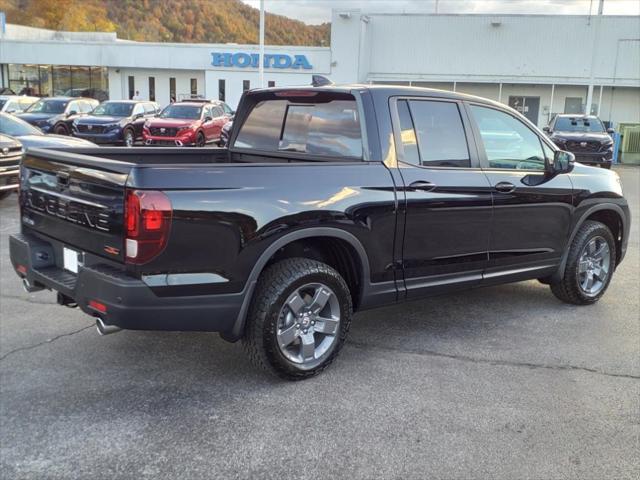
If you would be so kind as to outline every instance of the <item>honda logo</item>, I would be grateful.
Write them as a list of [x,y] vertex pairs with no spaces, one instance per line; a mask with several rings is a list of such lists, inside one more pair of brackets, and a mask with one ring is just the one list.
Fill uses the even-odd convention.
[[164,128],[160,128],[160,132],[163,133],[167,130]]
[[580,142],[580,146],[582,147],[586,147],[587,146],[587,142],[583,141],[584,142]]
[[1,152],[2,156],[7,156],[9,153],[9,148],[5,147],[3,148],[2,148]]
[[92,125],[88,125],[87,129],[90,130],[92,130],[93,126]]

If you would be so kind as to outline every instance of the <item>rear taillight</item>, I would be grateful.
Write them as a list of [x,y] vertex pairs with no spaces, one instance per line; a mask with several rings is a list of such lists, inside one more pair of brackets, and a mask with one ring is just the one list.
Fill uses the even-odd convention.
[[171,225],[172,215],[172,208],[169,198],[163,193],[158,191],[136,190],[127,190],[125,200],[125,216],[124,220],[125,230],[125,253],[127,263],[138,264],[146,263],[161,253],[167,243]]

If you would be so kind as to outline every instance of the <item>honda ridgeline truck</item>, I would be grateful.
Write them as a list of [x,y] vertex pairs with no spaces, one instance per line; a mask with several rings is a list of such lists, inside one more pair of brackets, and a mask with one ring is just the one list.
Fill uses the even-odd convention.
[[559,150],[540,130],[507,106],[472,96],[421,88],[357,85],[263,89],[244,93],[226,149],[116,148],[27,151],[20,173],[21,233],[10,237],[11,262],[28,291],[48,288],[57,292],[59,304],[78,307],[96,319],[99,332],[108,333],[121,329],[219,332],[228,341],[242,340],[253,363],[287,379],[302,379],[320,372],[334,360],[346,339],[353,312],[446,292],[532,279],[548,284],[558,299],[576,305],[593,304],[604,294],[626,250],[631,216],[616,172],[575,164],[573,154]]

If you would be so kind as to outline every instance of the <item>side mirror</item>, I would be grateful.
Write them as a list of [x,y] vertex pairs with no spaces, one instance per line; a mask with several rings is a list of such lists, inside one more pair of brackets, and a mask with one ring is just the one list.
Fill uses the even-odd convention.
[[11,114],[16,112],[16,110],[14,109],[8,109],[10,110],[6,110],[6,114],[7,113]]
[[549,127],[548,126],[544,126],[546,127],[543,127],[543,131],[548,134],[549,133],[551,133],[551,131]]
[[75,110],[70,110],[72,111],[69,111],[67,115],[68,117],[71,116],[76,115],[79,113]]
[[204,118],[204,122],[209,122],[213,120],[214,119],[210,116],[208,116]]
[[141,113],[136,113],[138,114],[134,115],[134,119],[136,120],[142,118],[143,116],[143,114]]
[[615,130],[613,128],[609,128],[605,131],[607,131],[607,133],[611,135],[615,133]]
[[549,165],[549,173],[554,174],[566,173],[570,172],[573,168],[575,161],[575,157],[573,153],[561,150],[555,152],[554,156],[553,163]]

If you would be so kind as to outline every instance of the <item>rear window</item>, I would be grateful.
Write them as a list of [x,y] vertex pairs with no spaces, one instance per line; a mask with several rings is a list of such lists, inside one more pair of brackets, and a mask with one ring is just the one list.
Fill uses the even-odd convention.
[[238,148],[249,149],[271,152],[293,152],[317,156],[362,158],[363,153],[360,120],[356,100],[351,96],[344,95],[351,99],[337,99],[314,103],[311,98],[303,99],[299,102],[294,99],[280,99],[260,101],[255,105],[238,133],[234,146]]

